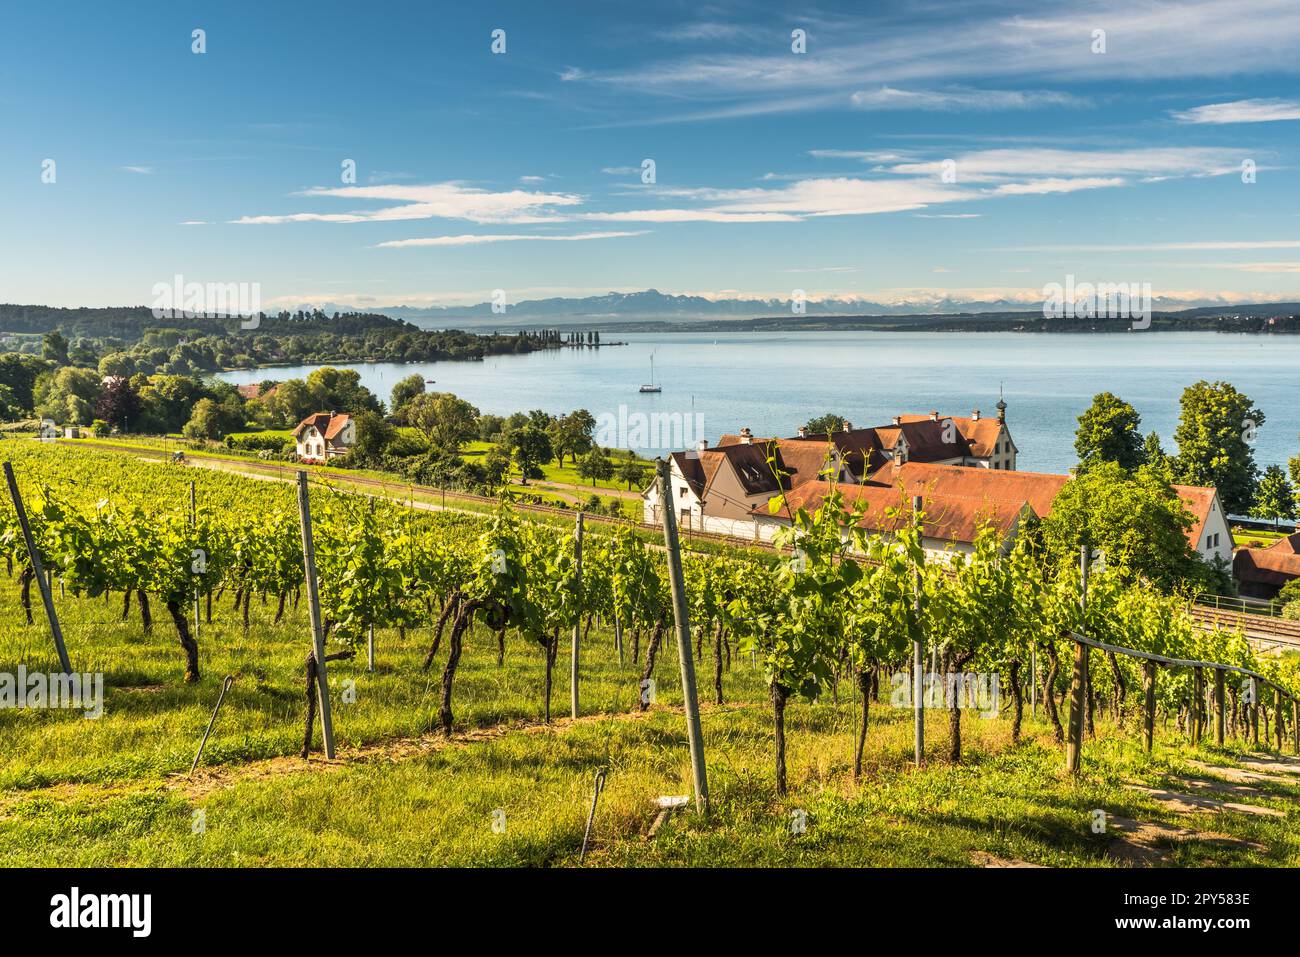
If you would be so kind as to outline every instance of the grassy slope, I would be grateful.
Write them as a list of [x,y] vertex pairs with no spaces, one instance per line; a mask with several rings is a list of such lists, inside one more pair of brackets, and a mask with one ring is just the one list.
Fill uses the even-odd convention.
[[[457,741],[429,734],[445,650],[428,674],[418,668],[429,634],[379,633],[379,671],[369,676],[362,660],[332,665],[339,763],[301,762],[302,664],[308,631],[303,610],[272,627],[272,608],[255,603],[247,637],[225,600],[200,639],[205,677],[197,687],[180,683],[180,656],[170,624],[159,615],[152,637],[143,636],[137,613],[120,625],[120,598],[59,601],[74,667],[107,673],[106,714],[96,722],[68,712],[0,711],[0,864],[177,865],[576,864],[594,770],[610,767],[589,862],[616,865],[966,865],[976,850],[1049,865],[1104,865],[1104,841],[1087,828],[1093,807],[1149,821],[1175,818],[1119,785],[1121,778],[1156,783],[1187,754],[1170,730],[1152,761],[1103,723],[1086,747],[1085,775],[1078,786],[1062,778],[1060,753],[1042,724],[1031,724],[1027,743],[1011,748],[1007,721],[966,718],[967,765],[946,766],[946,719],[933,711],[928,741],[933,763],[920,773],[909,769],[910,715],[874,705],[865,781],[855,787],[849,773],[853,709],[848,701],[792,704],[789,714],[791,794],[783,801],[773,797],[769,713],[759,670],[739,659],[725,680],[729,699],[750,704],[705,707],[703,722],[716,813],[706,825],[682,815],[654,841],[644,841],[656,795],[688,793],[689,771],[674,655],[667,648],[656,669],[658,703],[647,716],[633,715],[638,673],[612,656],[609,634],[593,629],[583,666],[583,711],[611,713],[540,729],[542,653],[511,634],[504,669],[496,666],[494,640],[480,629],[469,639],[456,687]],[[1210,817],[1213,830],[1260,841],[1265,852],[1192,844],[1172,852],[1171,864],[1300,864],[1300,829],[1292,819],[1259,821],[1235,815]],[[54,666],[45,627],[21,627],[13,584],[0,581],[0,671]],[[238,674],[194,783],[182,780],[225,673]],[[555,711],[567,714],[567,663],[563,653],[556,668]],[[1294,808],[1300,789],[1269,785],[1277,806]],[[793,809],[808,812],[808,832],[795,838],[788,825]],[[507,815],[504,834],[491,829],[496,808]],[[355,681],[356,703],[340,700],[347,680]],[[192,833],[197,808],[207,815],[204,834]],[[707,657],[700,686],[712,685]],[[508,722],[505,734],[482,730]]]

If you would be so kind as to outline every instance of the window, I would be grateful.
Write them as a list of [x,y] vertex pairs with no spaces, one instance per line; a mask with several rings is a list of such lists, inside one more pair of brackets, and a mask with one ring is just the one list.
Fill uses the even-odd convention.
[[1208,549],[1213,547],[1213,536],[1206,535],[1206,543],[1205,547]]
[[687,492],[687,488],[684,486],[679,487],[679,498],[686,496]]

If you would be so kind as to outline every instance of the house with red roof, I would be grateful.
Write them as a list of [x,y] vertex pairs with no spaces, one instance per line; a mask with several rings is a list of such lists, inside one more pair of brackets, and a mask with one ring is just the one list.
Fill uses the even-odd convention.
[[1257,548],[1243,547],[1236,552],[1233,562],[1233,574],[1238,583],[1239,594],[1245,597],[1271,600],[1276,597],[1281,588],[1291,581],[1300,578],[1300,531],[1279,540],[1267,548]]
[[[835,480],[847,506],[863,509],[862,526],[885,535],[905,520],[913,495],[923,497],[925,548],[934,554],[972,550],[979,529],[992,525],[1008,546],[1026,519],[1050,515],[1054,500],[1071,476],[1016,470],[1017,449],[1006,426],[1006,402],[999,400],[997,418],[984,418],[976,409],[968,418],[938,414],[896,416],[890,425],[855,430],[847,421],[839,433],[779,438],[754,438],[750,429],[723,436],[715,448],[702,443],[694,450],[670,455],[671,496],[680,527],[769,541],[797,508],[817,509]],[[1190,545],[1208,562],[1232,562],[1232,533],[1215,488],[1174,486],[1194,521],[1186,533]],[[643,493],[644,521],[659,525],[663,508],[656,483]],[[782,494],[782,507],[773,514],[768,502]]]
[[300,459],[307,462],[323,462],[328,458],[344,454],[355,444],[355,422],[349,414],[330,411],[314,413],[303,420],[292,430],[297,446],[297,453]]

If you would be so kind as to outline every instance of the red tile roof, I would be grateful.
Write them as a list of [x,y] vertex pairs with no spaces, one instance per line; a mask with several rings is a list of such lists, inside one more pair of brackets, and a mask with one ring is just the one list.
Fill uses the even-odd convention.
[[1281,586],[1292,580],[1300,577],[1300,531],[1277,541],[1267,548],[1241,548],[1234,555],[1233,570],[1235,577],[1244,582],[1252,582]]
[[[980,529],[989,526],[1004,537],[1014,529],[1020,516],[1030,509],[1027,502],[945,494],[928,494],[923,497],[923,533],[927,538],[966,543],[973,543]],[[865,508],[864,514],[858,524],[865,529],[876,532],[894,532],[910,522],[910,496],[898,488],[875,485],[843,485],[836,486],[842,494],[846,509]],[[792,511],[802,507],[811,511],[820,508],[831,487],[827,482],[815,482],[802,484],[786,495],[786,503]],[[766,505],[754,508],[755,514],[767,514]]]
[[350,415],[346,413],[332,413],[320,412],[311,415],[301,421],[293,431],[294,438],[299,438],[307,427],[314,426],[322,435],[326,441],[333,441],[350,420]]

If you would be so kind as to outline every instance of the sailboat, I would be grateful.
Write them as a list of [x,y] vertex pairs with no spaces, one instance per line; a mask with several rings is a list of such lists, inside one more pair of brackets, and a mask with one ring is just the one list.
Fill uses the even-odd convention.
[[662,387],[654,383],[653,360],[653,352],[650,357],[651,374],[650,378],[651,380],[650,384],[641,384],[639,391],[641,393],[662,393]]

